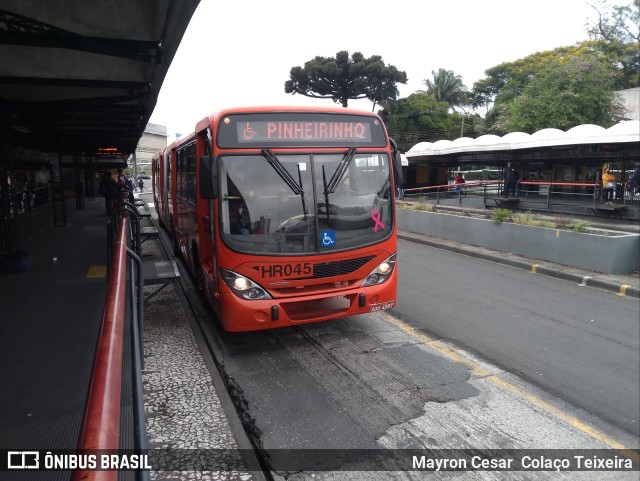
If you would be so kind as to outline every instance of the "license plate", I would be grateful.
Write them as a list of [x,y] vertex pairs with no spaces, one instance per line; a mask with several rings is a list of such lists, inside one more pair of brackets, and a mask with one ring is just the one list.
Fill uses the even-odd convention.
[[393,307],[394,305],[394,301],[387,301],[387,302],[376,304],[371,305],[370,312],[375,312],[385,310]]

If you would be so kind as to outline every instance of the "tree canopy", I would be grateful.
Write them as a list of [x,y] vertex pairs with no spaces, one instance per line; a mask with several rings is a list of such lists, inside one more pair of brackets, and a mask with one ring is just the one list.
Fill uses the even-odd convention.
[[418,91],[406,97],[390,103],[378,113],[386,123],[390,135],[397,143],[401,151],[409,150],[416,143],[422,141],[433,141],[443,139],[455,139],[463,133],[467,135],[475,135],[475,115],[462,115],[458,113],[449,114],[449,104],[444,101],[438,101],[431,95],[423,91]]
[[621,119],[623,112],[615,91],[624,89],[632,77],[625,77],[620,66],[619,51],[605,40],[589,40],[567,47],[560,47],[550,51],[540,52],[512,62],[504,63],[486,70],[486,77],[475,83],[471,95],[471,104],[475,107],[485,106],[489,108],[485,120],[490,131],[500,135],[514,130],[531,131],[547,127],[567,129],[583,123],[592,123],[608,127]]
[[623,108],[613,89],[614,79],[606,63],[600,62],[595,58],[573,57],[565,61],[549,62],[540,69],[534,77],[519,89],[518,95],[511,95],[513,90],[506,90],[498,95],[494,108],[495,112],[494,132],[505,133],[513,131],[522,131],[531,133],[544,128],[555,128],[567,130],[577,125],[588,123],[609,127],[622,118]]
[[330,99],[346,108],[349,100],[368,99],[372,101],[374,110],[377,104],[383,104],[388,101],[397,99],[399,92],[396,84],[406,84],[407,76],[404,71],[400,71],[394,66],[385,64],[380,56],[372,56],[366,59],[359,51],[350,56],[347,51],[341,51],[336,54],[335,58],[317,56],[312,60],[306,62],[304,68],[299,66],[293,67],[290,72],[290,79],[285,82],[285,93],[298,94],[313,98],[326,98]]
[[433,80],[427,79],[422,81],[427,87],[426,93],[434,97],[438,102],[447,102],[455,113],[455,107],[466,105],[468,102],[468,97],[467,88],[464,84],[461,76],[455,74],[453,71],[441,68],[437,71],[432,71]]
[[604,53],[610,58],[614,59],[620,67],[617,73],[616,80],[618,86],[622,89],[640,86],[640,0],[634,0],[632,5],[618,6],[609,4],[608,0],[602,0],[598,6],[591,5],[597,15],[597,20],[586,24],[587,31],[591,39],[598,41]]

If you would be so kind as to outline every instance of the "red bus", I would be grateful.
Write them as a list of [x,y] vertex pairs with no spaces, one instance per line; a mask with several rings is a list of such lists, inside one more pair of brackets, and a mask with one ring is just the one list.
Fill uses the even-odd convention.
[[198,122],[193,133],[178,140],[156,155],[153,161],[153,187],[155,207],[161,222],[170,233],[176,254],[183,257],[199,289],[209,301],[226,331],[260,330],[326,320],[387,309],[395,306],[397,289],[395,199],[395,178],[401,171],[400,157],[380,118],[375,113],[336,108],[291,107],[255,107],[219,111]]

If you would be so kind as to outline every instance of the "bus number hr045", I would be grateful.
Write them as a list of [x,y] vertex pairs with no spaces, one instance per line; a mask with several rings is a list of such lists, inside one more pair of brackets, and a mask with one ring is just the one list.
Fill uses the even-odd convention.
[[283,276],[286,277],[305,277],[311,275],[313,270],[311,262],[307,262],[303,263],[285,264],[262,265],[258,267],[262,278],[271,278]]

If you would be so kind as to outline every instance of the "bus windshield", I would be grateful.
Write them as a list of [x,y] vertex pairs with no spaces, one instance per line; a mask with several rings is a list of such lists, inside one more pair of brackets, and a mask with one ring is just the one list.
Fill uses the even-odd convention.
[[393,226],[393,202],[390,161],[385,153],[356,154],[354,149],[346,154],[276,154],[270,151],[263,151],[263,155],[221,155],[220,160],[221,176],[220,228],[224,242],[235,250],[250,253],[280,254],[315,253],[348,249],[379,242],[391,235]]

